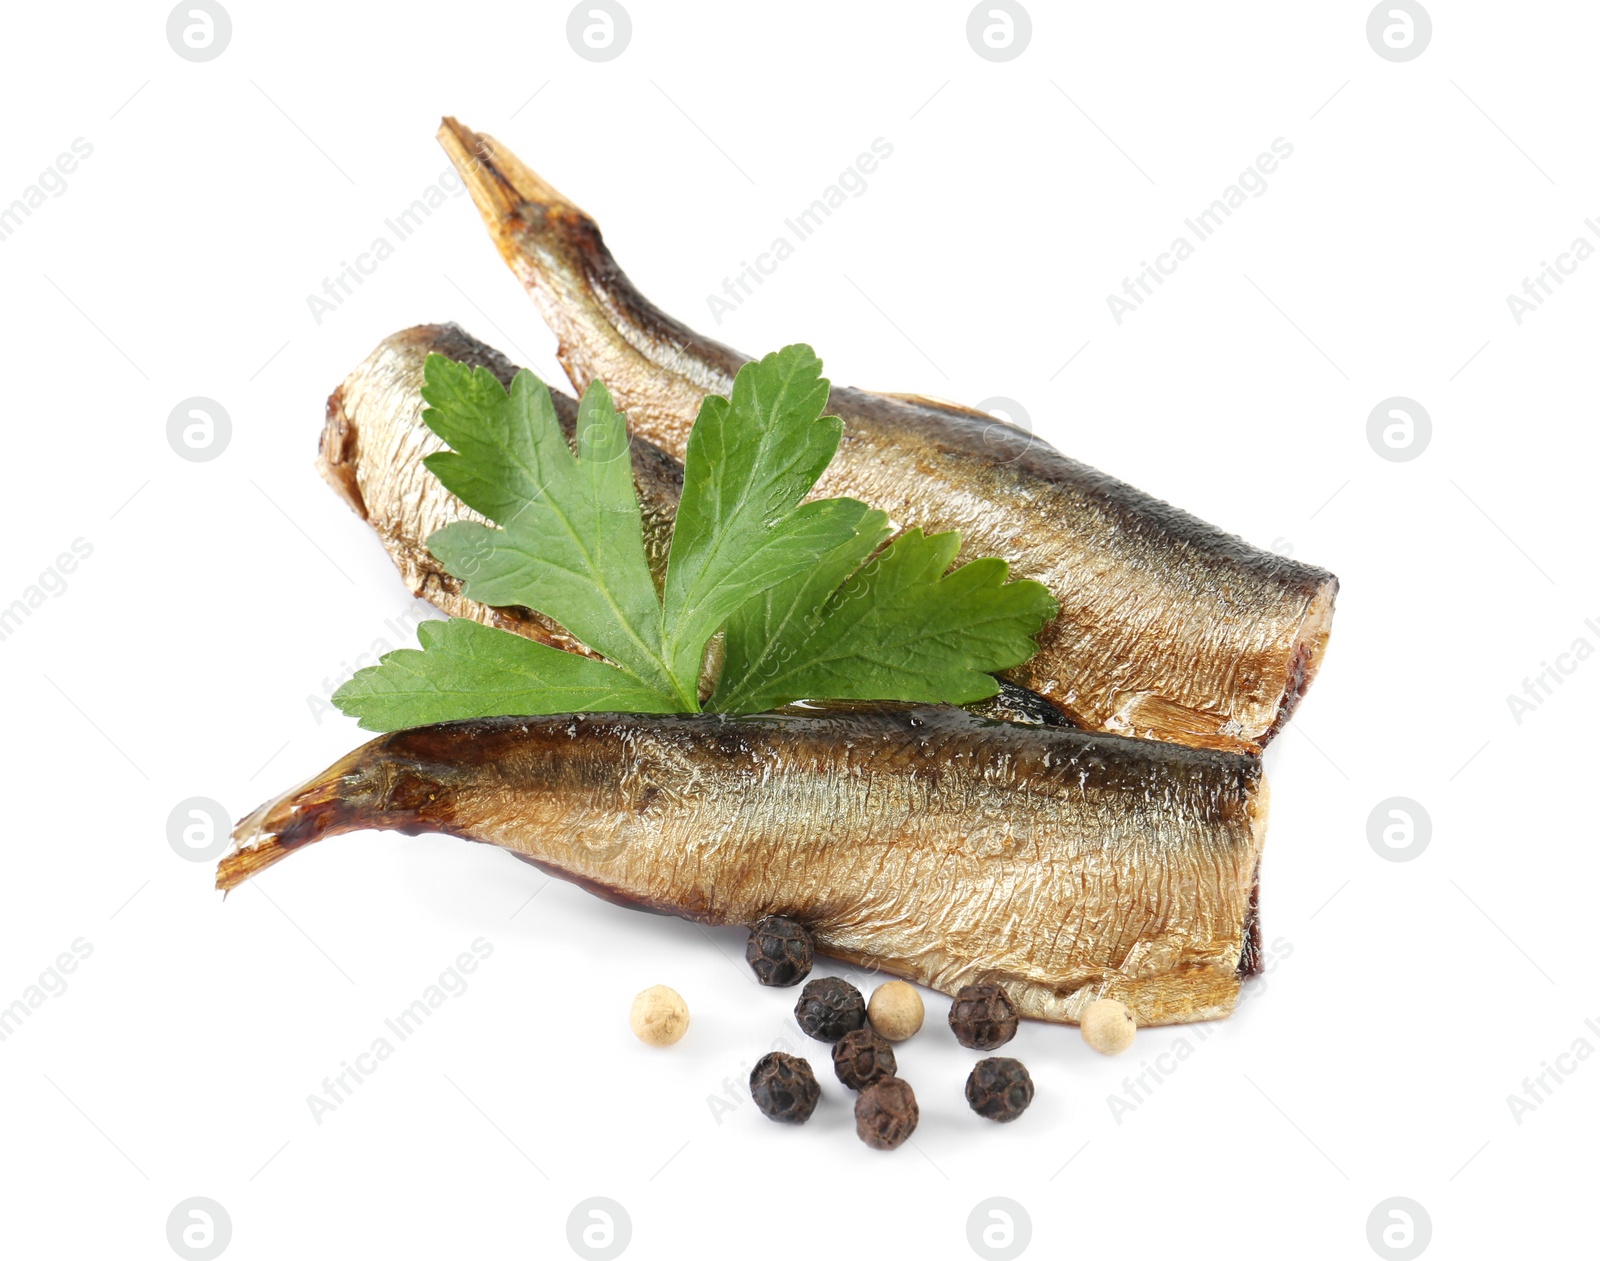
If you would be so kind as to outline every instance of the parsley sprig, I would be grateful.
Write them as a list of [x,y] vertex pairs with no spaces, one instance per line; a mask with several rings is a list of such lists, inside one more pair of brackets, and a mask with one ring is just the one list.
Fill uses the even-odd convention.
[[960,536],[911,530],[879,552],[891,531],[887,515],[851,498],[803,501],[838,449],[842,422],[822,414],[830,389],[812,349],[796,344],[740,368],[730,397],[707,396],[686,445],[683,490],[660,594],[647,563],[625,422],[602,383],[592,383],[579,404],[574,450],[561,430],[547,388],[525,370],[506,389],[493,374],[432,354],[425,364],[424,421],[450,448],[424,461],[446,488],[492,523],[456,522],[432,534],[426,544],[471,599],[492,606],[528,606],[558,623],[604,659],[576,655],[462,618],[420,626],[420,650],[395,650],[341,686],[332,701],[368,729],[382,731],[460,718],[587,711],[694,712],[707,644],[725,630],[722,671],[706,710],[755,713],[798,699],[863,699],[966,703],[995,694],[994,672],[1019,664],[1037,650],[1031,638],[1058,610],[1047,590],[1035,581],[1006,582],[1006,562],[990,557],[949,572]]

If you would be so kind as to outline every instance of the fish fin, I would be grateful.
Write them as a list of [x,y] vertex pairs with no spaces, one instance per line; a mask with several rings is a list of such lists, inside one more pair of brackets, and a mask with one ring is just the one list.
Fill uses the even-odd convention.
[[906,392],[875,392],[877,396],[939,411],[991,420],[996,419],[992,414],[971,406],[925,394]]

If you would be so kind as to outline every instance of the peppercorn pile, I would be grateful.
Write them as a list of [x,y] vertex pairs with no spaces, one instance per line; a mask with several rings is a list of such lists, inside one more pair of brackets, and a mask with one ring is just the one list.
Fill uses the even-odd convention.
[[[917,1127],[921,1114],[913,1087],[899,1075],[894,1046],[921,1031],[924,1005],[915,987],[896,979],[879,984],[869,999],[843,978],[826,976],[806,981],[793,1008],[796,1022],[806,1036],[829,1045],[835,1077],[856,1095],[854,1113],[857,1136],[876,1150],[892,1150],[907,1142]],[[761,1057],[749,1075],[750,1094],[760,1113],[774,1121],[799,1125],[810,1119],[823,1094],[815,1073],[806,1058],[775,1050]],[[745,958],[763,986],[787,987],[799,984],[812,970],[816,950],[811,931],[792,918],[772,913],[751,927]],[[973,1050],[990,1052],[1013,1040],[1019,1029],[1018,1012],[998,984],[978,983],[961,987],[949,1008],[948,1023],[958,1043]],[[980,1116],[1003,1124],[1017,1120],[1033,1101],[1036,1087],[1024,1063],[1009,1056],[989,1056],[976,1061],[965,1081],[964,1094],[970,1109]],[[636,1034],[649,1045],[668,1046],[680,1040],[689,1025],[688,1009],[681,996],[667,986],[655,986],[638,995],[629,1018]],[[1125,1005],[1103,998],[1085,1007],[1079,1028],[1086,1044],[1104,1055],[1125,1051],[1133,1041],[1136,1023]]]
[[[839,977],[814,978],[804,986],[793,1010],[799,1027],[809,1037],[830,1044],[835,1075],[845,1087],[858,1093],[853,1107],[857,1136],[871,1148],[891,1151],[908,1140],[919,1123],[920,1111],[913,1087],[900,1077],[892,1043],[907,1040],[921,1029],[925,1010],[915,987],[896,979],[881,984],[865,1002],[859,990]],[[792,986],[810,974],[815,946],[805,926],[784,916],[769,915],[752,927],[745,957],[763,986]],[[762,1114],[776,1121],[803,1122],[811,1116],[821,1091],[806,1059],[774,1051],[759,1060],[749,1079],[752,1096]],[[1012,1005],[998,985],[980,984],[962,988],[951,1007],[949,1024],[959,1043],[970,1048],[989,1051],[1013,1039],[1020,1023]],[[980,1116],[1005,1123],[1017,1119],[1034,1098],[1034,1084],[1024,1064],[1011,1057],[992,1057],[978,1061],[966,1081],[965,1092],[970,1107]]]

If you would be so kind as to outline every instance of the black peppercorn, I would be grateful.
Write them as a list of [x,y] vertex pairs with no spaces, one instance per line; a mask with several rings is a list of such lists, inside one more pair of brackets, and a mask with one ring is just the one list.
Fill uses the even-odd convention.
[[820,1097],[820,1088],[807,1060],[780,1052],[770,1052],[758,1061],[750,1075],[750,1089],[753,1100],[764,1115],[776,1122],[802,1123],[809,1119]]
[[768,915],[752,927],[744,956],[763,986],[791,986],[804,979],[813,967],[814,947],[811,933],[799,922],[784,916]]
[[1034,1086],[1027,1068],[1017,1059],[1006,1057],[991,1057],[979,1061],[970,1073],[965,1086],[966,1098],[972,1109],[980,1115],[999,1122],[1009,1122],[1020,1116],[1034,1098]]
[[795,1007],[795,1015],[801,1029],[810,1037],[825,1042],[836,1042],[846,1033],[862,1028],[866,1019],[866,1004],[860,992],[853,986],[837,977],[824,977],[807,982]]
[[841,1083],[853,1090],[860,1090],[879,1078],[895,1076],[897,1066],[894,1052],[886,1040],[867,1027],[848,1032],[833,1045],[832,1056],[836,1074]]
[[958,992],[949,1012],[949,1024],[962,1046],[980,1050],[992,1050],[1011,1040],[1018,1030],[1018,1018],[1012,1005],[1002,990],[995,984],[977,984],[963,987]]
[[892,1150],[902,1144],[916,1128],[919,1118],[919,1109],[913,1092],[908,1083],[897,1077],[886,1077],[869,1084],[857,1097],[855,1108],[857,1134],[867,1145],[879,1150]]

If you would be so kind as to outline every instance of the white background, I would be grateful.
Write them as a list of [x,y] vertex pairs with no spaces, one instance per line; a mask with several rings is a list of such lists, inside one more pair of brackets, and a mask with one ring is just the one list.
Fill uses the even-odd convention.
[[[20,597],[77,537],[94,552],[0,648],[7,732],[6,876],[0,886],[0,1005],[18,997],[78,937],[94,952],[0,1047],[4,1253],[19,1257],[170,1257],[164,1222],[182,1199],[209,1196],[232,1218],[230,1257],[565,1257],[568,1213],[591,1195],[625,1206],[635,1257],[827,1254],[868,1249],[964,1258],[973,1207],[1003,1195],[1032,1221],[1028,1256],[1366,1257],[1368,1213],[1391,1195],[1425,1206],[1437,1257],[1548,1253],[1591,1225],[1596,1058],[1517,1124],[1506,1098],[1600,1021],[1592,969],[1594,662],[1517,723],[1505,697],[1593,629],[1594,340],[1600,261],[1589,261],[1519,327],[1505,299],[1600,215],[1594,6],[1435,4],[1432,45],[1403,65],[1371,50],[1364,4],[1034,5],[1031,45],[1002,65],[968,47],[966,3],[632,3],[632,44],[606,65],[573,54],[563,5],[231,3],[231,45],[205,65],[174,55],[159,3],[9,7],[0,206],[82,136],[94,153],[0,248],[7,413],[0,605]],[[1344,582],[1325,670],[1268,760],[1275,805],[1262,885],[1273,971],[1224,1025],[1145,1031],[1121,1060],[1094,1057],[1072,1029],[1029,1022],[1011,1046],[1038,1082],[1033,1110],[1007,1128],[971,1116],[941,996],[900,1060],[923,1105],[914,1145],[886,1155],[860,1145],[820,1044],[807,1044],[826,1097],[802,1130],[766,1123],[742,1089],[749,1063],[793,1029],[790,992],[757,988],[741,962],[742,935],[615,909],[484,846],[371,834],[325,844],[221,900],[209,864],[175,856],[165,824],[177,801],[206,795],[238,816],[361,741],[353,722],[312,710],[410,602],[377,542],[311,468],[326,395],[383,335],[449,318],[557,381],[552,341],[462,197],[449,202],[320,325],[306,299],[448,167],[432,136],[443,112],[496,136],[598,219],[618,260],[661,307],[751,353],[806,339],[838,382],[968,400],[1008,395],[1063,449],[1244,536],[1335,570]],[[1120,327],[1105,300],[1279,136],[1294,147],[1267,185]],[[893,157],[720,328],[705,300],[880,135]],[[469,985],[320,1125],[306,1100],[480,936],[494,948]],[[631,995],[661,981],[687,996],[694,1026],[675,1050],[647,1050],[625,1028]],[[228,409],[232,442],[213,462],[181,461],[165,440],[168,411],[198,394]],[[1380,460],[1365,439],[1368,411],[1398,394],[1428,409],[1433,441],[1413,462]],[[1367,843],[1368,813],[1397,794],[1426,807],[1433,841],[1413,862],[1385,862]],[[1107,1101],[1131,1073],[1187,1038],[1194,1053],[1120,1121]]]

